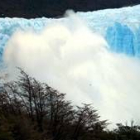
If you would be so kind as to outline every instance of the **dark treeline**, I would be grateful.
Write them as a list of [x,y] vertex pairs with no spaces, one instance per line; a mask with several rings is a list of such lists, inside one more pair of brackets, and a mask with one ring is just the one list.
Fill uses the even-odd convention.
[[92,11],[101,9],[112,8],[117,8],[125,6],[129,6],[133,5],[140,4],[140,0],[1,0],[0,3],[0,17],[17,17],[32,18],[45,16],[46,17],[59,17],[63,15],[67,9],[72,9],[75,11]]
[[110,131],[106,129],[107,127],[108,121],[104,120],[100,120],[100,116],[99,116],[97,111],[91,105],[85,104],[81,106],[76,106],[78,107],[73,106],[71,102],[65,99],[65,94],[61,93],[47,85],[48,84],[41,83],[24,72],[20,69],[21,73],[18,80],[16,81],[3,84],[0,88],[0,140],[140,140],[140,127],[133,124],[132,122],[131,126],[123,125],[121,124],[117,124],[117,129]]

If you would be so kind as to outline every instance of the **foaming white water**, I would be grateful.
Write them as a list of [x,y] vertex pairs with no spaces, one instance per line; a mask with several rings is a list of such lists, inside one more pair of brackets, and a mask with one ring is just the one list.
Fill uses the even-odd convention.
[[4,60],[10,70],[17,66],[22,68],[32,76],[44,82],[44,81],[61,92],[67,93],[67,99],[72,100],[75,104],[86,103],[93,103],[96,109],[98,109],[100,114],[104,119],[108,119],[112,122],[124,122],[133,119],[139,122],[140,115],[140,111],[138,109],[139,106],[140,88],[139,84],[140,80],[140,61],[135,58],[129,57],[122,54],[116,54],[112,53],[108,50],[108,46],[105,40],[101,36],[90,31],[82,21],[73,14],[69,17],[69,23],[67,24],[59,23],[48,26],[42,33],[38,34],[30,31],[28,32],[23,32],[19,31],[14,34],[8,43],[5,49],[4,54]]

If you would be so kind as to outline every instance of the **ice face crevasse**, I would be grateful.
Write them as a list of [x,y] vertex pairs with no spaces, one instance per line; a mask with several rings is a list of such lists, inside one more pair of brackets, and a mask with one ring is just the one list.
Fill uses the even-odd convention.
[[139,53],[135,47],[137,47],[138,44],[136,44],[138,43],[134,44],[135,36],[132,31],[131,31],[127,25],[122,25],[119,23],[115,23],[112,27],[108,27],[106,33],[106,39],[108,43],[111,47],[110,49],[116,52],[121,53],[125,53],[129,55],[134,56]]

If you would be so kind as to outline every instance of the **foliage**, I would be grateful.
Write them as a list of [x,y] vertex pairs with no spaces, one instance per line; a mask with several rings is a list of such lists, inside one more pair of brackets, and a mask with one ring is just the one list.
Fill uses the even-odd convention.
[[99,0],[5,0],[1,0],[0,3],[0,16],[7,17],[22,17],[26,18],[43,17],[43,16],[48,17],[58,17],[62,16],[65,12],[65,11],[69,9],[73,9],[75,11],[92,11],[102,9],[113,8],[117,8],[126,6],[135,5],[140,3],[140,0]]
[[119,124],[117,124],[118,128],[112,131],[106,131],[107,121],[105,120],[101,121],[99,116],[97,112],[92,105],[88,104],[83,104],[80,108],[80,106],[74,107],[71,102],[65,99],[65,94],[59,92],[46,84],[42,83],[31,77],[22,70],[20,69],[21,74],[17,81],[6,83],[1,87],[0,92],[0,140],[140,140],[140,127],[132,124],[131,122],[131,126]]

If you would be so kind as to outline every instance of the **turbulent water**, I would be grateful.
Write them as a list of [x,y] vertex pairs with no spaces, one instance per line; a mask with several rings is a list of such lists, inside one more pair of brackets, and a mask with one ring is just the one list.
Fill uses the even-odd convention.
[[140,5],[132,7],[128,7],[119,9],[111,9],[85,13],[79,12],[75,14],[70,12],[68,15],[60,19],[49,19],[45,18],[31,19],[29,20],[20,18],[0,18],[0,63],[6,65],[8,71],[14,75],[13,67],[17,66],[22,68],[30,74],[40,80],[48,83],[55,88],[61,91],[67,93],[67,98],[74,101],[77,104],[84,102],[93,103],[103,118],[108,119],[112,122],[120,122],[131,121],[132,118],[139,123],[140,113],[138,109],[140,105],[139,101],[140,95],[140,88],[139,84],[140,80],[140,35],[140,15],[139,13]]

